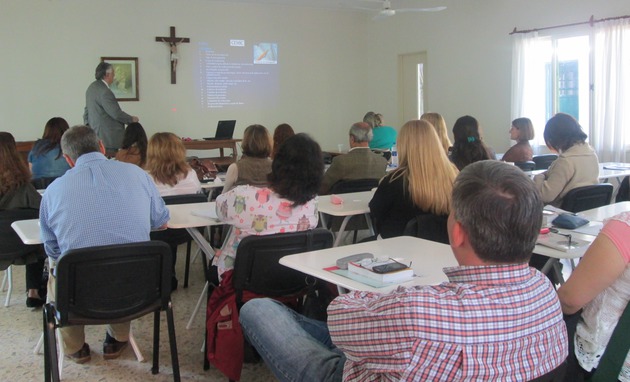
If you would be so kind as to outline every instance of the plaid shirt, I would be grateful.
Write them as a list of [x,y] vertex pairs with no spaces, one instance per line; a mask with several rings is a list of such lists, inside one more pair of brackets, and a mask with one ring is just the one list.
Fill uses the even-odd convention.
[[525,264],[444,268],[450,282],[432,286],[402,287],[389,294],[356,291],[339,297],[332,302],[328,310],[328,325],[333,342],[346,354],[347,360],[344,367],[344,381],[527,381],[549,372],[561,364],[567,358],[567,334],[556,292],[544,275]]

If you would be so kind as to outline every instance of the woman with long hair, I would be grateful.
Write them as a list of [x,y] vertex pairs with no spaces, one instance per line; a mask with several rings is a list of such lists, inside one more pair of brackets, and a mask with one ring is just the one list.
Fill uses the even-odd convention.
[[54,117],[47,121],[42,138],[36,141],[28,156],[29,167],[31,171],[33,179],[48,178],[55,178],[63,175],[70,167],[62,155],[62,151],[60,145],[61,138],[64,132],[70,128],[66,120],[60,117]]
[[223,188],[224,193],[239,185],[249,184],[259,186],[263,186],[268,184],[267,176],[271,171],[271,165],[272,161],[269,157],[272,151],[272,143],[270,135],[266,127],[258,124],[254,124],[249,126],[245,129],[241,146],[243,154],[239,160],[228,167]]
[[186,161],[186,149],[179,137],[172,133],[168,132],[161,132],[153,135],[149,141],[147,151],[146,171],[151,175],[161,196],[188,194],[198,193],[201,192],[201,185],[196,173]]
[[434,127],[428,122],[424,120],[413,120],[406,123],[402,128],[399,135],[397,145],[399,157],[399,165],[397,169],[391,172],[382,179],[369,205],[372,216],[375,220],[378,233],[384,238],[399,236],[403,234],[406,224],[414,217],[421,214],[448,215],[451,209],[451,193],[454,180],[458,173],[457,169],[449,160],[441,145]]
[[448,136],[446,123],[445,120],[441,114],[433,112],[424,113],[421,117],[422,120],[425,120],[431,123],[435,129],[441,144],[447,154],[451,148],[452,144]]
[[481,160],[496,159],[492,149],[485,145],[482,139],[478,122],[473,116],[462,116],[455,123],[452,130],[454,138],[454,142],[450,156],[451,161],[461,170],[467,165]]
[[[23,209],[30,209],[39,210],[41,200],[41,196],[31,184],[31,175],[27,165],[17,151],[16,143],[14,138],[9,132],[0,132],[0,210]],[[45,257],[43,246],[33,246],[33,253],[26,257],[26,286],[28,290],[26,303],[26,307],[40,307],[45,303],[46,291],[43,276]],[[8,264],[0,264],[4,270]]]
[[533,155],[533,150],[529,142],[534,138],[534,130],[532,122],[529,118],[518,118],[513,120],[509,131],[511,140],[515,140],[517,143],[513,146],[503,155],[502,160],[506,162],[519,162],[532,161]]
[[319,144],[306,134],[300,133],[290,138],[282,145],[273,161],[271,172],[268,177],[269,186],[240,185],[217,197],[216,202],[217,216],[225,223],[233,226],[213,262],[217,266],[219,275],[232,268],[238,245],[243,238],[252,235],[264,235],[286,232],[301,231],[316,228],[318,220],[316,197],[323,177],[324,169],[322,154]]
[[125,131],[121,148],[118,151],[115,156],[115,159],[119,161],[135,164],[140,167],[144,168],[146,161],[148,143],[148,139],[145,131],[142,125],[138,122],[133,122],[128,125]]
[[275,128],[273,136],[273,149],[271,157],[272,160],[276,156],[279,149],[282,144],[289,138],[295,135],[293,128],[289,124],[283,123]]

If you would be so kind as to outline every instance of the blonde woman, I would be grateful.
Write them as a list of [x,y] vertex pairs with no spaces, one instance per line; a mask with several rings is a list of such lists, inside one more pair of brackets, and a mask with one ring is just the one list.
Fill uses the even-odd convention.
[[428,122],[424,120],[414,120],[406,123],[402,128],[398,137],[399,167],[382,179],[369,205],[372,216],[375,220],[377,229],[381,237],[386,238],[402,235],[408,221],[421,214],[448,215],[451,208],[451,194],[454,180],[458,173],[457,169],[449,160],[441,145],[434,127]]
[[147,151],[147,157],[146,170],[152,177],[161,196],[192,194],[201,192],[201,186],[195,171],[190,166],[186,160],[186,150],[180,138],[173,133],[164,132],[154,134],[149,141]]
[[432,124],[435,129],[441,144],[444,149],[444,152],[448,154],[450,147],[451,149],[452,144],[448,136],[446,123],[442,115],[438,113],[433,112],[424,113],[421,117],[422,120],[425,120]]

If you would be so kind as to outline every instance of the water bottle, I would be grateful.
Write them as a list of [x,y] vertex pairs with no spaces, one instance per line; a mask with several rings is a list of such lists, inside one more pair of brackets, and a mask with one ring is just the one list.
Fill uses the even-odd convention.
[[398,167],[398,155],[397,150],[395,142],[391,149],[391,167],[395,168]]

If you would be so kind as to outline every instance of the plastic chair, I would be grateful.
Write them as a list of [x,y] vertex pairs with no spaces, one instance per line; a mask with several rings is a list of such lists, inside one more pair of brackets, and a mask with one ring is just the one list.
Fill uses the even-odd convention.
[[522,162],[514,162],[514,165],[520,168],[521,170],[526,171],[532,171],[536,169],[536,163],[532,161],[526,161]]
[[31,184],[37,189],[45,189],[58,177],[44,177],[42,178],[31,179]]
[[160,311],[166,312],[174,381],[180,381],[180,377],[172,305],[170,298],[172,265],[170,248],[165,243],[157,241],[104,246],[90,247],[68,251],[62,255],[56,265],[56,301],[45,304],[43,311],[43,320],[45,371],[45,381],[59,381],[59,371],[56,338],[55,332],[57,328],[75,325],[98,325],[130,321],[152,312],[154,313],[153,374],[158,374],[160,322]]
[[545,154],[543,155],[537,155],[533,156],[533,162],[535,162],[536,166],[535,170],[544,170],[548,169],[552,162],[556,160],[559,156],[556,154]]
[[409,221],[406,226],[403,235],[412,236],[445,244],[449,244],[449,240],[447,226],[448,215],[421,214],[417,216]]
[[612,184],[605,183],[601,183],[595,185],[580,187],[571,190],[565,194],[560,208],[566,211],[575,213],[590,209],[604,206],[609,204],[612,198],[613,188]]
[[7,290],[5,302],[5,307],[9,305],[12,292],[12,265],[23,265],[40,257],[45,256],[41,245],[37,246],[24,244],[23,242],[11,226],[14,221],[32,219],[36,219],[39,215],[39,211],[35,209],[9,209],[9,210],[0,210],[0,270],[6,270],[2,282],[2,290]]

